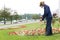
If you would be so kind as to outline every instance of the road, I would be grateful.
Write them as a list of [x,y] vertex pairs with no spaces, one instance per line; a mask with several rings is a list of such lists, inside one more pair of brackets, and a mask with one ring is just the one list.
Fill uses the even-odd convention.
[[22,22],[14,24],[12,24],[0,25],[0,29],[3,29],[13,27],[17,27],[19,25],[27,24],[32,23],[39,22],[37,21],[33,21],[29,22]]

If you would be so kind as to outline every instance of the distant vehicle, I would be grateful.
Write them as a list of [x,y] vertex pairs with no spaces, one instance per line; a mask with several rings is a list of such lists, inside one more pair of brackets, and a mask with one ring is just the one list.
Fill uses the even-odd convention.
[[24,19],[19,20],[22,22],[26,22],[28,20]]
[[0,21],[0,23],[4,23],[4,21]]
[[21,22],[22,22],[22,20],[18,21]]
[[15,20],[13,20],[14,25],[15,23],[19,23]]

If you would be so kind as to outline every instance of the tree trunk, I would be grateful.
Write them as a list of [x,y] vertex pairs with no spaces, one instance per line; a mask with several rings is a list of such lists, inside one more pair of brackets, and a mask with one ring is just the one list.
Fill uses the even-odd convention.
[[12,23],[12,15],[11,17],[11,25]]
[[6,24],[6,21],[4,16],[4,24]]

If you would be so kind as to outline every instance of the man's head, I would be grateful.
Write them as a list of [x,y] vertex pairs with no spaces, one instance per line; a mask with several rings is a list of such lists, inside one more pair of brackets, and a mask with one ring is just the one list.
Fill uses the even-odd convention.
[[44,7],[45,4],[43,0],[41,3],[40,1],[40,7]]

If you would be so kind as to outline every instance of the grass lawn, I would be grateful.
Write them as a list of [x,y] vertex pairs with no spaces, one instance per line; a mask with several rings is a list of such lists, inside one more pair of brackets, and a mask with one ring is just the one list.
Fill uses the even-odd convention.
[[[23,36],[13,35],[9,35],[8,32],[16,31],[21,30],[28,30],[40,28],[45,28],[45,24],[41,23],[43,24],[37,23],[32,23],[30,24],[26,24],[24,25],[28,27],[24,28],[14,29],[10,29],[0,30],[0,40],[60,40],[60,34],[55,34],[51,36],[39,35],[41,36]],[[59,22],[55,23],[56,24],[52,27],[56,27],[59,28],[60,25],[57,23]]]

